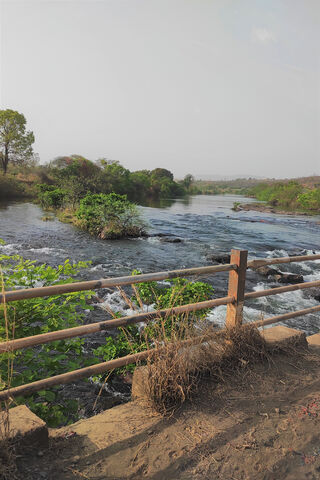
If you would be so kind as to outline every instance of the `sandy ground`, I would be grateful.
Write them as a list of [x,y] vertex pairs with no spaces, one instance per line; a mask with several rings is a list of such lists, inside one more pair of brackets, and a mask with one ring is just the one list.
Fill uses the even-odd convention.
[[218,479],[229,480],[294,480],[320,480],[320,356],[315,354],[292,356],[276,355],[266,364],[243,369],[240,374],[228,378],[218,384],[208,379],[195,399],[170,418],[164,419],[152,413],[135,402],[118,406],[91,418],[61,429],[51,430],[49,451],[28,452],[19,459],[19,469],[22,480],[73,480],[77,479],[104,480],[144,479],[153,480],[214,480]]

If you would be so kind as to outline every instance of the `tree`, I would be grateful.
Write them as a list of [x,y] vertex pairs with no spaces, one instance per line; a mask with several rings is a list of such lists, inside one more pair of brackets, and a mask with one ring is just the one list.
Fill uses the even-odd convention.
[[100,168],[94,163],[82,156],[78,155],[72,155],[70,156],[58,157],[50,163],[51,172],[61,189],[67,192],[67,197],[73,208],[87,193],[92,192],[99,193],[103,187],[100,172]]
[[173,181],[174,177],[172,173],[168,170],[163,168],[157,168],[151,171],[151,175],[154,179],[158,179],[167,178],[172,181]]
[[32,131],[26,131],[26,120],[23,114],[8,108],[7,110],[0,110],[0,161],[4,174],[6,173],[9,161],[13,163],[20,164],[24,163],[33,157],[33,152],[32,145],[34,142],[34,136]]
[[189,190],[191,186],[194,182],[194,178],[191,174],[187,174],[184,178],[182,184],[183,182],[183,184],[187,190]]

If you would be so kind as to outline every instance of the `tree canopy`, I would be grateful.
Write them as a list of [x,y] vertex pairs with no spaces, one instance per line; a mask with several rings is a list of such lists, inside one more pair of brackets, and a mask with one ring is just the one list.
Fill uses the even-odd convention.
[[8,108],[7,110],[0,110],[0,164],[4,172],[6,174],[9,162],[18,164],[22,164],[33,158],[33,152],[32,145],[34,142],[34,133],[26,130],[26,120],[23,114]]

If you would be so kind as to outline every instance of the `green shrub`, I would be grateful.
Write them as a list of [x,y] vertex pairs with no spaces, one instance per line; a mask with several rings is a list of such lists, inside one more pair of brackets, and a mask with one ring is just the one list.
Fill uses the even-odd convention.
[[307,211],[310,210],[316,212],[320,210],[320,188],[316,188],[318,189],[313,189],[305,193],[299,195],[298,197],[298,201],[302,208]]
[[56,188],[54,185],[39,184],[37,187],[39,192],[38,196],[40,203],[43,208],[52,208],[57,209],[62,208],[65,202],[67,196],[67,192],[60,188]]
[[120,195],[113,193],[108,194],[87,194],[80,202],[76,215],[79,220],[81,225],[92,234],[104,239],[111,239],[127,237],[137,237],[144,233],[144,226],[141,220],[136,206],[127,200],[126,195]]
[[[84,310],[92,309],[85,301],[92,296],[93,292],[76,292],[63,295],[22,300],[0,305],[0,341],[5,341],[6,337],[11,338],[20,338],[76,326],[84,319]],[[88,364],[97,362],[97,359],[87,359],[83,353],[83,339],[78,338],[48,343],[31,349],[25,349],[8,354],[2,354],[0,358],[0,389],[6,389],[9,385],[13,387],[45,378],[79,368]],[[0,254],[0,263],[2,274],[0,281],[0,289],[32,288],[40,285],[45,286],[73,282],[80,269],[87,266],[88,262],[82,262],[72,265],[69,260],[55,268],[44,264],[40,265],[16,255],[11,256]],[[25,403],[51,426],[56,426],[66,422],[71,417],[77,420],[77,402],[62,401],[58,389],[54,388],[49,391],[42,391],[26,398],[16,398],[17,403]],[[13,362],[13,378],[8,377],[8,362]]]

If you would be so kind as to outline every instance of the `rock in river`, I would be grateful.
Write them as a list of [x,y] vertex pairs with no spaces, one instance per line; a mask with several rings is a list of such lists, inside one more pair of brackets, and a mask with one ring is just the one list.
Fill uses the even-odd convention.
[[230,262],[230,254],[218,254],[212,255],[210,254],[206,256],[207,260],[211,261],[215,264],[229,264]]
[[297,274],[282,272],[280,270],[273,268],[268,267],[270,266],[263,266],[258,268],[254,269],[256,272],[264,276],[266,276],[275,280],[279,283],[286,283],[292,284],[303,283],[304,281],[303,276],[299,274]]
[[167,237],[161,237],[160,240],[161,242],[170,243],[182,243],[183,241],[182,239],[177,237],[173,238]]

